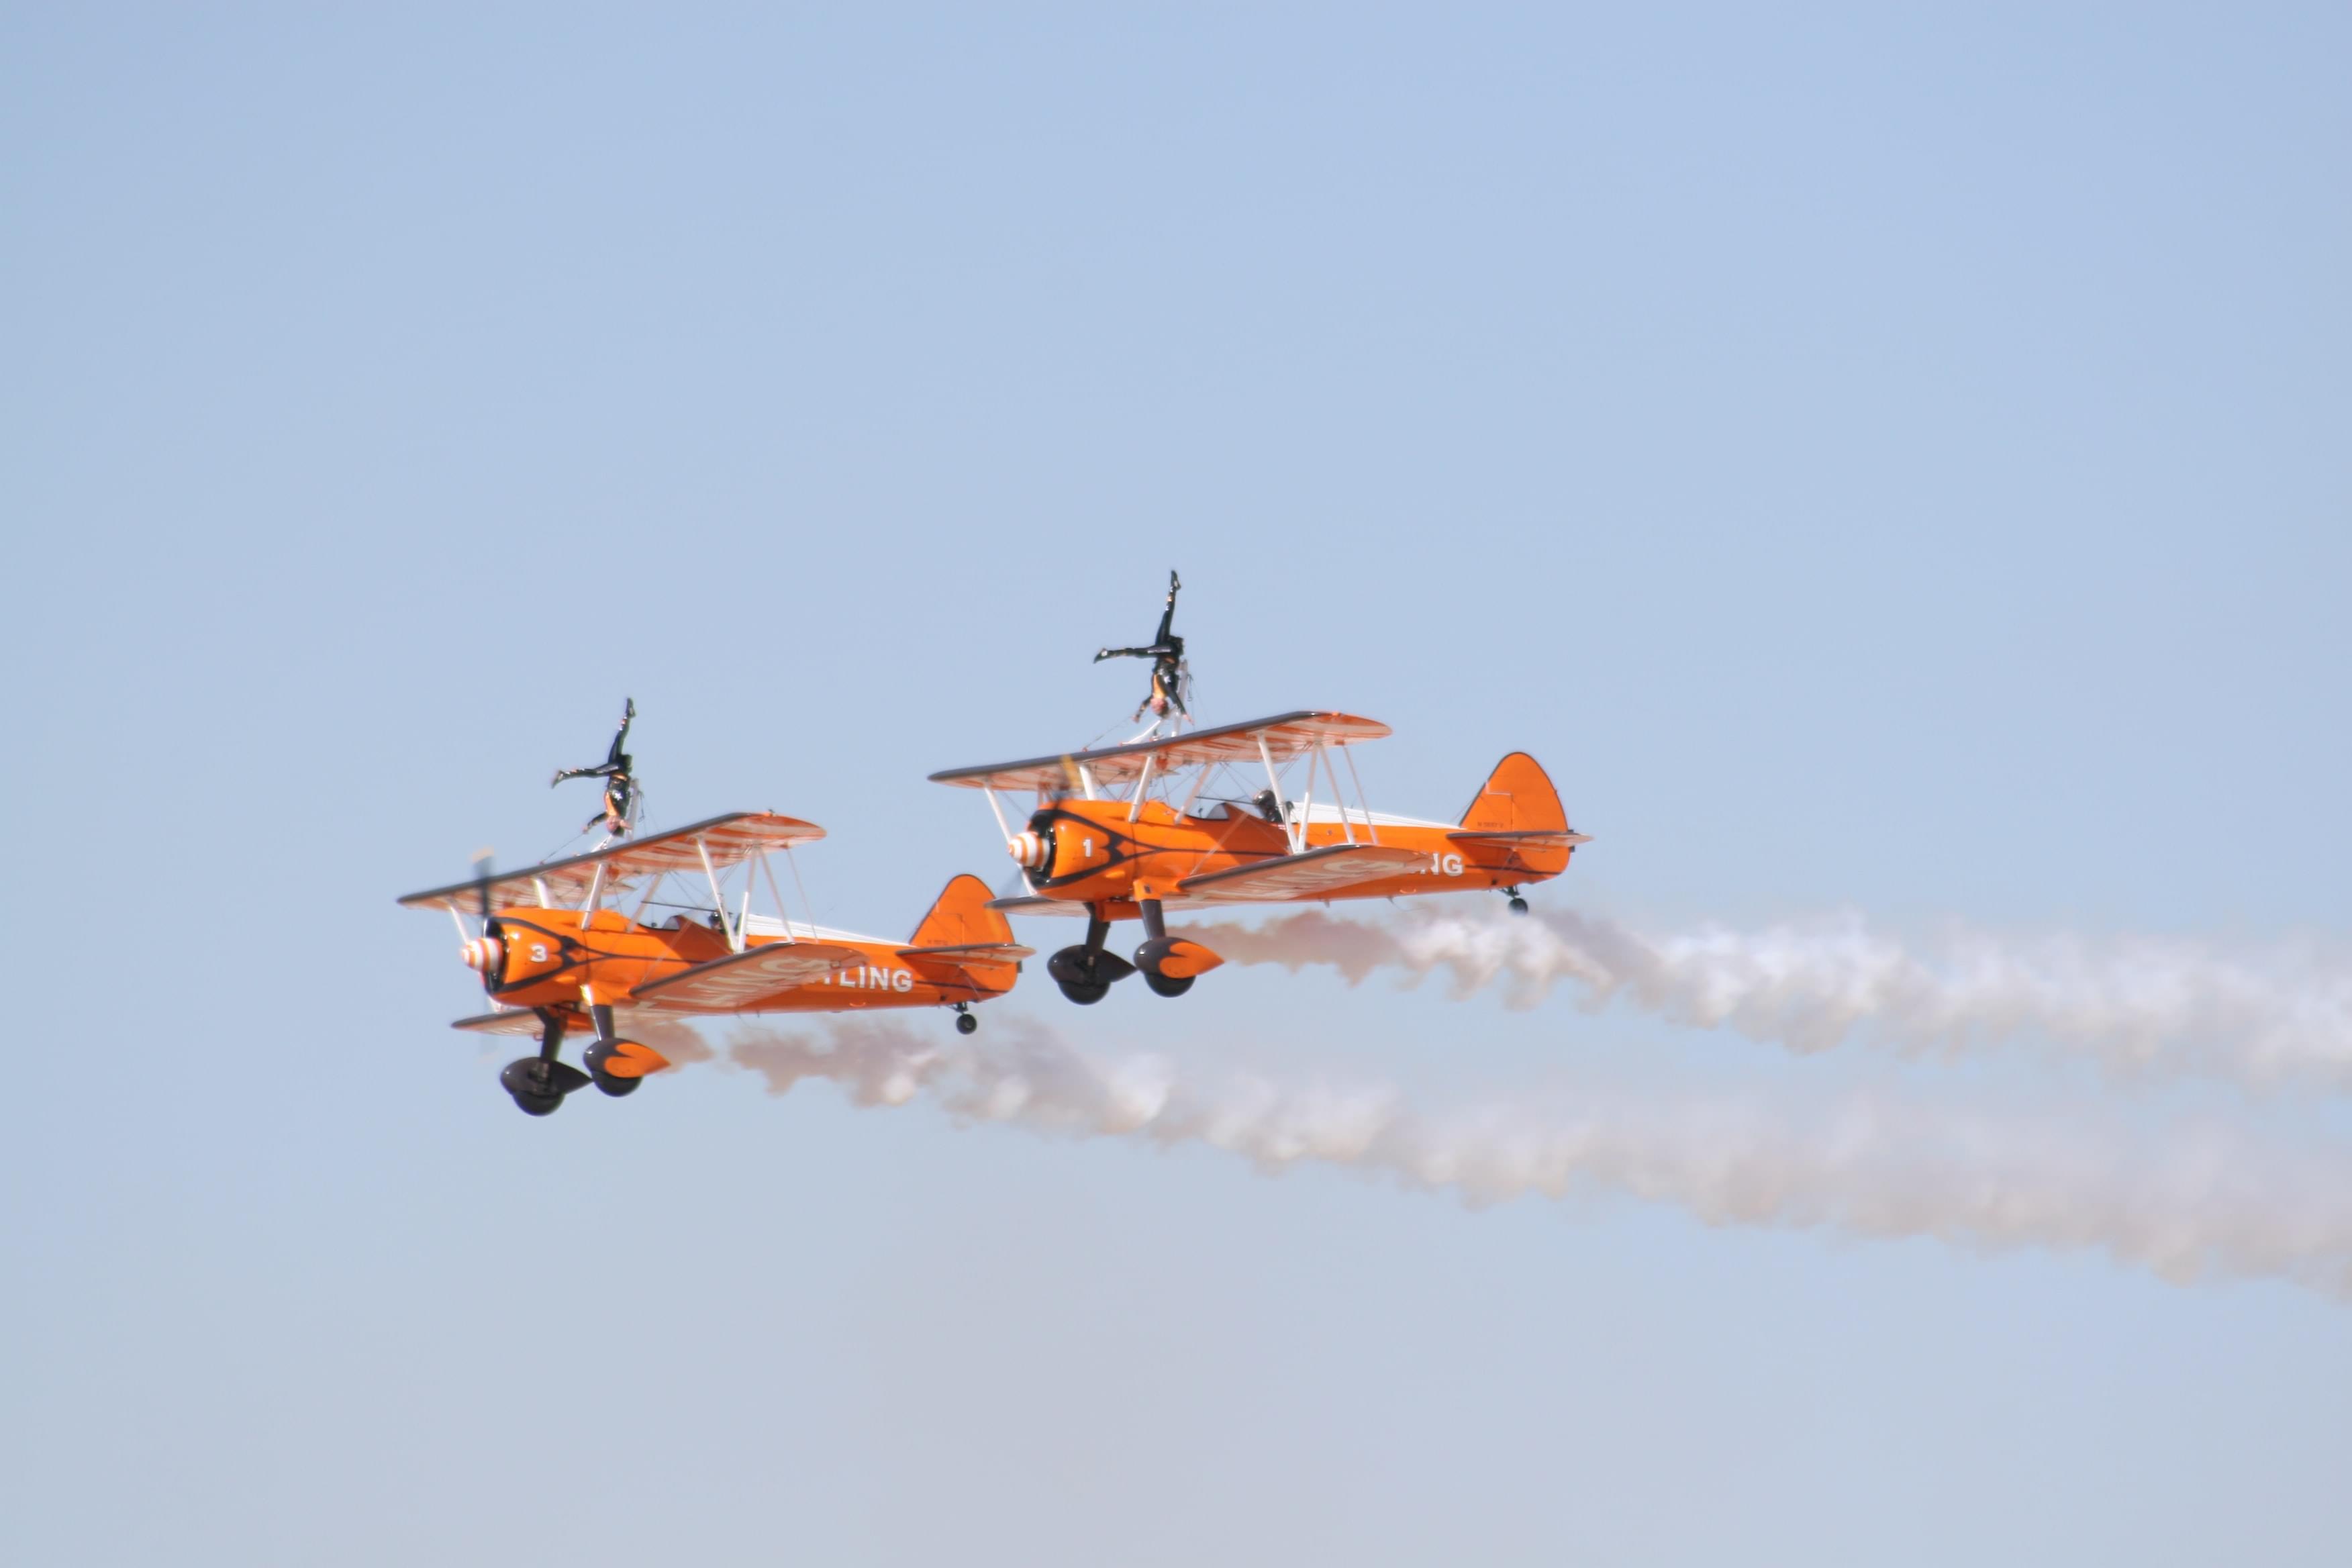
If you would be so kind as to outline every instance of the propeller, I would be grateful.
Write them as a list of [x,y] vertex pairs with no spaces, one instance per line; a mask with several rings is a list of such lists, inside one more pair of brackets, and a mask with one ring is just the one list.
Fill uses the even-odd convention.
[[478,936],[465,944],[461,954],[467,965],[482,974],[486,988],[494,990],[503,958],[491,936],[493,862],[492,852],[488,847],[478,852],[472,862],[478,922]]

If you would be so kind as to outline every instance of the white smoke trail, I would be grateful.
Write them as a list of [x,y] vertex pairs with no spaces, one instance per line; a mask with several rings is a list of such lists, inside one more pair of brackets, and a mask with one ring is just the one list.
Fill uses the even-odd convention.
[[1710,924],[1681,934],[1647,934],[1606,918],[1548,911],[1531,920],[1420,913],[1377,924],[1307,910],[1252,928],[1230,924],[1198,925],[1184,931],[1235,963],[1335,967],[1353,984],[1380,970],[1414,980],[1442,970],[1458,995],[1500,983],[1513,1005],[1528,1005],[1566,984],[1594,1011],[1619,998],[1677,1023],[1731,1030],[1801,1052],[1823,1051],[1852,1037],[1914,1054],[1965,1052],[2029,1032],[2088,1056],[2110,1073],[2198,1073],[2265,1089],[2296,1082],[2352,1089],[2352,959],[2305,946],[2231,956],[2196,942],[2142,938],[2017,940],[1957,930],[1927,955],[1866,926],[1859,917],[1744,931]]
[[1610,1191],[1682,1206],[1710,1224],[1828,1228],[1876,1237],[1931,1237],[1985,1248],[2093,1249],[2179,1283],[2210,1277],[2278,1277],[2352,1299],[2352,1161],[2334,1152],[2290,1152],[2218,1122],[2144,1133],[2120,1123],[1944,1112],[1875,1095],[1811,1110],[1610,1091],[1541,1109],[1522,1098],[1437,1116],[1415,1111],[1392,1087],[1282,1086],[1253,1076],[1202,1082],[1153,1055],[1106,1059],[1078,1051],[1041,1027],[1017,1018],[992,1021],[988,1039],[933,1038],[890,1021],[833,1022],[804,1035],[748,1026],[731,1037],[731,1056],[781,1095],[808,1079],[835,1082],[859,1106],[897,1106],[925,1099],[962,1121],[1013,1124],[1049,1133],[1211,1146],[1243,1155],[1270,1172],[1309,1162],[1390,1176],[1412,1187],[1453,1190],[1473,1204]]

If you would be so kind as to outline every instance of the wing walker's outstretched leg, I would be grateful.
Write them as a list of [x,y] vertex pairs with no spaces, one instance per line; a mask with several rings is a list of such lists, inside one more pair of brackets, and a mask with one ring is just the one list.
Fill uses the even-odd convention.
[[558,770],[551,781],[551,787],[572,778],[593,777],[604,779],[604,810],[585,824],[583,831],[603,826],[610,839],[625,837],[633,829],[636,794],[633,759],[625,750],[628,732],[635,717],[634,700],[625,700],[625,714],[604,763],[591,767]]
[[1159,629],[1150,646],[1098,649],[1094,662],[1115,657],[1142,658],[1152,660],[1150,694],[1134,714],[1138,719],[1148,710],[1158,719],[1165,719],[1171,712],[1190,718],[1182,695],[1185,669],[1183,638],[1172,632],[1172,619],[1181,579],[1171,570],[1171,584]]

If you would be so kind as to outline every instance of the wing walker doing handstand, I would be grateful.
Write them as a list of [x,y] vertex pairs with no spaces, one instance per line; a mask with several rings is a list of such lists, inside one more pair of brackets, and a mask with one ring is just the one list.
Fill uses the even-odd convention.
[[1147,710],[1155,716],[1154,729],[1170,719],[1171,708],[1175,714],[1190,719],[1182,693],[1190,676],[1184,658],[1185,639],[1172,632],[1172,617],[1181,580],[1172,569],[1166,605],[1153,644],[1142,647],[1099,649],[1094,657],[1095,663],[1116,656],[1151,659],[1150,691],[1133,715],[1139,720]]
[[597,777],[605,780],[603,811],[583,825],[583,832],[604,826],[607,843],[630,836],[634,829],[637,797],[633,759],[625,750],[628,731],[635,716],[634,700],[625,700],[625,714],[603,764],[557,771],[550,787],[576,777]]

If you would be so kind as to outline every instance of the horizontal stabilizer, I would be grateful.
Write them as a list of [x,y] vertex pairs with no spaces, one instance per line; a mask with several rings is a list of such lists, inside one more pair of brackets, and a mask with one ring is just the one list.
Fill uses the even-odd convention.
[[973,967],[1016,963],[1034,955],[1035,949],[1015,943],[974,943],[905,948],[898,950],[898,956],[907,960],[942,964],[961,969]]
[[1428,866],[1426,854],[1402,847],[1361,844],[1329,846],[1183,880],[1176,886],[1182,894],[1209,902],[1272,902],[1315,900],[1358,884],[1405,875]]
[[768,943],[696,965],[679,973],[637,986],[633,998],[639,1005],[666,1012],[719,1013],[743,1010],[761,999],[799,985],[817,981],[839,969],[867,962],[863,952],[826,943],[801,942]]

